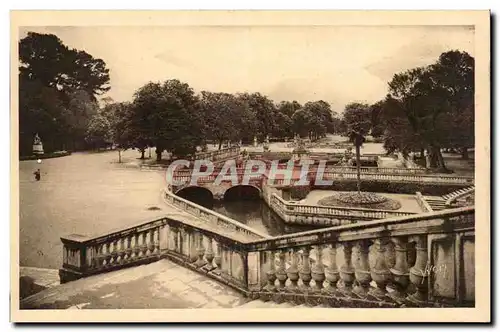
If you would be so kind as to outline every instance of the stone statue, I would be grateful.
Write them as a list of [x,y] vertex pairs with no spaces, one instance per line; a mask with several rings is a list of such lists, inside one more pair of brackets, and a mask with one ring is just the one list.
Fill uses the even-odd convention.
[[431,157],[429,152],[427,151],[425,151],[425,152],[426,168],[430,168],[431,162]]
[[256,146],[257,148],[258,142],[257,141],[257,137],[254,136],[253,144],[255,148]]
[[38,134],[39,133],[35,134],[34,143],[32,144],[37,145],[41,144],[41,140]]
[[37,133],[34,138],[33,147],[33,154],[35,155],[39,155],[44,154],[43,145],[41,140]]

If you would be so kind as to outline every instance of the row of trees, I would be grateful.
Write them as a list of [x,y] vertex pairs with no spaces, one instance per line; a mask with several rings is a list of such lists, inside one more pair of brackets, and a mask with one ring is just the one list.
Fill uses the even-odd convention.
[[161,160],[162,152],[166,150],[179,157],[193,154],[197,146],[204,146],[209,142],[218,144],[219,150],[225,142],[252,142],[255,136],[262,142],[267,136],[279,139],[290,138],[296,133],[314,139],[325,136],[329,132],[334,132],[336,120],[329,104],[323,101],[309,102],[302,106],[297,101],[290,102],[284,101],[278,104],[259,93],[242,93],[234,94],[203,91],[198,95],[187,84],[174,79],[159,83],[149,83],[137,90],[131,103],[108,103],[90,122],[87,134],[88,140],[97,145],[105,145],[109,142],[115,142],[121,149],[135,148],[142,152],[142,158],[147,147],[155,147],[157,159]]
[[382,137],[387,152],[400,151],[406,155],[411,152],[419,152],[422,157],[427,153],[430,160],[430,168],[447,169],[441,153],[442,148],[461,151],[463,158],[468,158],[468,149],[474,147],[474,58],[465,52],[455,51],[442,53],[435,63],[428,66],[411,69],[395,75],[389,83],[389,94],[383,99],[372,105],[357,103],[348,104],[343,115],[343,120],[347,131],[353,130],[363,135],[370,133],[376,137]]
[[467,158],[467,149],[474,146],[474,59],[466,52],[452,51],[443,53],[435,63],[396,74],[389,83],[389,95],[372,105],[360,102],[348,104],[340,117],[326,101],[311,101],[302,105],[296,101],[283,101],[278,103],[259,93],[220,93],[204,91],[198,94],[186,83],[174,79],[156,83],[150,82],[136,91],[131,102],[118,104],[107,98],[101,108],[96,101],[99,96],[109,90],[109,72],[103,60],[94,58],[84,51],[68,48],[54,35],[29,33],[19,44],[20,154],[30,154],[35,133],[40,133],[46,150],[98,148],[114,143],[123,149],[134,148],[143,152],[149,147],[156,147],[157,159],[161,159],[162,152],[167,150],[178,156],[193,154],[197,146],[212,142],[221,147],[226,142],[238,142],[251,143],[256,136],[261,143],[267,136],[277,139],[291,138],[296,134],[314,140],[324,137],[328,133],[340,133],[350,137],[353,131],[364,136],[369,134],[382,140],[387,151],[417,152],[429,154],[432,167],[445,168],[441,148],[459,149]]

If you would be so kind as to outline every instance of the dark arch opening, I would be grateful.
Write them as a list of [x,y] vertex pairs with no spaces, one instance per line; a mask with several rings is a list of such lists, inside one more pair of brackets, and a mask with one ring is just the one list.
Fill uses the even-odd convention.
[[249,185],[238,185],[233,187],[232,187],[227,190],[224,195],[224,201],[231,201],[252,200],[260,200],[260,189],[256,187]]
[[213,208],[214,202],[213,194],[209,189],[201,187],[195,186],[187,187],[182,189],[175,194],[180,197],[202,206],[209,209]]

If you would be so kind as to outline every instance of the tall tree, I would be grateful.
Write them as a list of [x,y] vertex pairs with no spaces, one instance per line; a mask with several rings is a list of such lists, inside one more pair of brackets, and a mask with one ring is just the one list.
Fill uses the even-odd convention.
[[204,91],[201,92],[200,109],[205,120],[206,135],[217,142],[220,150],[224,141],[235,141],[239,140],[239,134],[241,129],[241,125],[238,125],[244,112],[246,112],[244,103],[233,95],[226,93],[215,93]]
[[29,80],[36,80],[40,81],[42,85],[56,88],[60,91],[64,92],[66,96],[74,90],[84,90],[93,98],[109,90],[109,70],[103,60],[94,58],[89,54],[81,50],[71,49],[64,45],[58,37],[52,34],[41,34],[33,32],[28,32],[28,35],[19,42],[19,46],[20,74]]
[[203,120],[199,111],[199,100],[195,95],[193,89],[187,84],[175,79],[168,80],[163,83],[149,83],[142,87],[135,93],[133,104],[134,113],[139,114],[138,118],[144,121],[137,121],[138,128],[147,128],[148,139],[156,148],[157,161],[161,161],[163,151],[168,150],[178,157],[182,157],[192,155],[196,150],[196,146],[202,142],[203,134],[202,122]]
[[91,118],[87,128],[85,140],[95,149],[99,149],[107,146],[111,143],[113,139],[112,134],[112,129],[111,124],[108,118],[101,112],[99,112]]
[[97,112],[96,101],[96,95],[101,94],[109,90],[109,73],[103,60],[94,58],[86,52],[68,48],[57,36],[50,34],[42,34],[30,32],[19,43],[19,101],[20,109],[19,113],[20,129],[20,154],[31,154],[31,148],[28,143],[32,140],[34,135],[38,132],[45,144],[46,151],[69,148],[73,149],[85,147],[85,134],[90,118]]
[[408,120],[411,129],[406,135],[413,135],[429,153],[431,161],[430,167],[446,170],[446,166],[440,148],[460,146],[465,156],[468,147],[473,146],[474,142],[473,122],[474,88],[474,60],[467,53],[455,51],[443,52],[435,64],[426,67],[414,69],[395,75],[389,84],[391,94],[399,103]]
[[257,125],[257,136],[262,140],[268,135],[272,134],[276,125],[275,118],[276,107],[273,102],[268,97],[263,95],[259,93],[243,93],[239,94],[239,98],[243,99],[247,104],[253,114],[255,114],[255,117]]
[[298,110],[302,108],[301,104],[296,101],[281,101],[277,106],[277,110],[281,113],[286,115],[291,119],[294,113]]
[[344,121],[347,128],[348,132],[354,131],[358,133],[363,136],[366,136],[369,132],[371,128],[371,122],[370,107],[368,104],[356,102],[352,102],[354,103],[347,104],[344,111],[343,116]]

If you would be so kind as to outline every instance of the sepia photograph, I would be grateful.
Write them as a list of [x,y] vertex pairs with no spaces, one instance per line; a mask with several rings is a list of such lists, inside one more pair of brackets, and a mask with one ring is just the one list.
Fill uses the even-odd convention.
[[490,314],[490,15],[488,11],[235,12],[12,11],[11,16],[11,322],[132,322],[489,322]]

